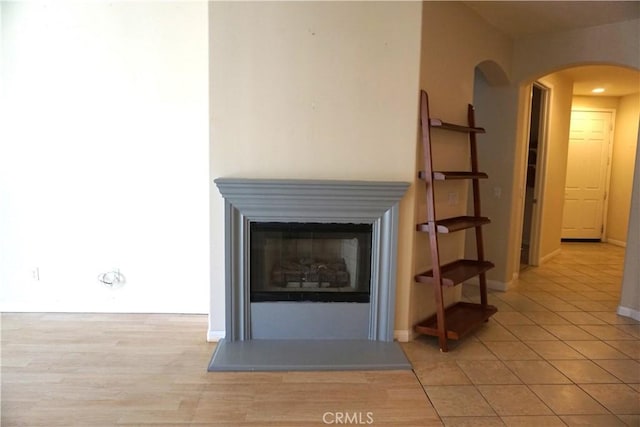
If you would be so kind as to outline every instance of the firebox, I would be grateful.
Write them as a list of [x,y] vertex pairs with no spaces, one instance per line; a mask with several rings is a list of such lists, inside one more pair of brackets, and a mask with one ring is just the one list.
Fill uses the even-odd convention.
[[306,223],[252,222],[250,226],[250,302],[336,302],[369,303],[371,283],[372,233],[372,224],[326,223]]

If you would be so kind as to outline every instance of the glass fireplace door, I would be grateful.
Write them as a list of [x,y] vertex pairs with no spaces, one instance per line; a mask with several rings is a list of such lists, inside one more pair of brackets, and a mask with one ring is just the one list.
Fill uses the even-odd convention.
[[250,284],[251,302],[284,301],[339,302],[369,302],[371,271],[371,246],[372,226],[367,224],[303,223],[250,223]]

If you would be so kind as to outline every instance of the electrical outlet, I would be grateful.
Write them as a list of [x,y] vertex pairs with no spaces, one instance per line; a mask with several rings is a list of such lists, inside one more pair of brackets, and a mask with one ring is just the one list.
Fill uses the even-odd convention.
[[456,192],[452,192],[448,193],[448,204],[451,205],[457,205],[458,203],[458,193]]
[[501,187],[496,186],[495,188],[494,186],[494,197],[497,198],[501,198],[501,195],[502,191]]

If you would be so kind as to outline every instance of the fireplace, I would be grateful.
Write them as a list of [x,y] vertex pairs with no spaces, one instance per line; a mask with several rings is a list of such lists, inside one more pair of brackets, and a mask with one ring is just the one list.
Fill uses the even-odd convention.
[[209,370],[244,370],[267,369],[274,364],[284,369],[303,369],[310,366],[317,369],[338,365],[349,369],[387,367],[403,369],[409,366],[401,350],[393,342],[396,266],[399,202],[408,186],[406,182],[275,180],[219,178],[215,182],[225,200],[225,289],[226,337],[217,345]]
[[370,224],[305,223],[252,222],[250,226],[250,302],[343,302],[370,303],[371,255],[372,228]]

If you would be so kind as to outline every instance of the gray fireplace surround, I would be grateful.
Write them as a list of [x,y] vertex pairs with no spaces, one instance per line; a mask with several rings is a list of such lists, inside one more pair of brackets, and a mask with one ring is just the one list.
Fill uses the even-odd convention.
[[[400,348],[393,340],[399,202],[409,186],[408,182],[219,178],[214,181],[225,201],[225,338],[218,343],[209,367],[209,371],[232,370],[379,369],[406,369],[410,367]],[[370,299],[368,304],[340,303],[283,303],[279,305],[250,302],[249,260],[250,226],[254,222],[372,224],[371,276]]]

